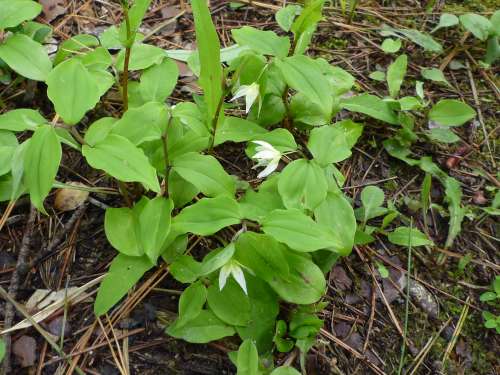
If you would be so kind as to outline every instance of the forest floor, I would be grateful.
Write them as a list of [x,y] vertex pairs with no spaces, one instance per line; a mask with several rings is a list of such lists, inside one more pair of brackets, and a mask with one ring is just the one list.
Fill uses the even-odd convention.
[[[418,143],[412,150],[419,156],[429,156],[447,172],[461,182],[468,211],[458,238],[449,249],[413,249],[410,272],[413,279],[408,318],[408,351],[405,359],[406,369],[413,369],[412,374],[500,374],[500,335],[484,327],[483,311],[500,312],[498,304],[481,302],[479,296],[490,289],[492,281],[500,273],[499,224],[497,217],[484,214],[480,207],[489,207],[499,186],[498,121],[500,94],[495,68],[484,68],[479,62],[484,54],[484,44],[455,28],[441,30],[433,35],[444,46],[442,55],[428,55],[411,43],[404,43],[403,51],[409,56],[408,77],[411,82],[421,78],[421,68],[437,67],[443,71],[450,85],[426,81],[425,90],[428,98],[460,98],[482,113],[481,121],[458,128],[459,142],[451,144]],[[328,275],[328,305],[321,314],[325,322],[324,328],[308,358],[308,375],[347,374],[397,374],[400,360],[405,317],[407,254],[382,237],[372,244],[355,248],[350,256],[341,259]],[[177,313],[177,300],[183,286],[169,277],[165,266],[146,274],[104,324],[112,324],[118,341],[127,349],[130,374],[235,374],[235,369],[226,354],[238,348],[237,340],[224,340],[208,345],[192,345],[165,335],[164,326]],[[386,96],[385,84],[369,78],[371,72],[389,65],[392,58],[380,49],[382,24],[429,31],[436,25],[442,12],[458,14],[471,11],[490,16],[496,1],[427,1],[435,5],[426,9],[425,1],[410,0],[380,1],[360,1],[352,15],[342,13],[340,6],[327,8],[309,53],[324,58],[350,72],[365,91]],[[21,282],[17,301],[24,303],[39,289],[61,290],[67,287],[80,286],[104,274],[116,253],[107,242],[103,229],[104,207],[114,205],[117,198],[91,193],[92,201],[75,211],[63,213],[51,209],[49,216],[38,215],[34,218],[30,252],[31,268],[26,279]],[[386,199],[421,226],[424,222],[420,194],[425,173],[389,156],[381,145],[394,131],[364,117],[365,130],[350,158],[340,167],[346,178],[345,193],[359,205],[359,193],[364,186],[375,184],[384,190]],[[57,337],[64,326],[64,351],[88,374],[119,374],[111,351],[92,312],[93,291],[88,297],[53,314],[41,325]],[[121,22],[120,6],[113,1],[44,0],[49,6],[41,17],[54,27],[54,46],[71,36],[82,33],[99,35],[107,26]],[[154,0],[141,31],[150,36],[148,42],[166,49],[194,49],[193,15],[176,1]],[[282,1],[257,1],[211,1],[211,9],[223,46],[231,45],[230,29],[246,25],[278,31],[274,16]],[[71,366],[53,350],[33,327],[14,332],[13,374],[68,374]],[[20,199],[0,233],[0,286],[8,287],[30,216],[29,199]],[[59,181],[96,181],[101,177],[86,164],[80,154],[65,148]],[[198,90],[193,75],[185,64],[180,63],[181,79],[171,99],[172,104],[182,100]],[[237,146],[214,150],[238,171],[250,169],[243,149]],[[431,237],[443,243],[448,230],[448,219],[435,210],[426,228]],[[42,108],[47,107],[46,99],[39,99],[36,93],[46,90],[40,85],[20,93],[6,92],[22,102]],[[440,205],[444,196],[443,188],[436,181],[431,188],[431,200]],[[110,95],[100,112],[113,113],[117,99]],[[3,318],[4,302],[0,300],[0,322]],[[414,84],[403,89],[413,96]],[[278,361],[291,359],[284,354]],[[386,269],[389,277],[379,276]],[[0,205],[0,214],[7,206]]]

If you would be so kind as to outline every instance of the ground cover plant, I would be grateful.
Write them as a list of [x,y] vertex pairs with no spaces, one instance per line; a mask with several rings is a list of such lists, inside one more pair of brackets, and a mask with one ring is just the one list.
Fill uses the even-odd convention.
[[[142,29],[143,20],[153,5],[151,0],[122,1],[114,4],[120,18],[97,33],[67,35],[50,58],[46,44],[54,31],[45,24],[33,21],[43,8],[32,0],[0,1],[0,67],[5,88],[0,98],[5,109],[0,116],[0,200],[4,202],[0,229],[9,228],[12,214],[23,200],[32,206],[7,292],[0,284],[0,295],[6,300],[0,352],[5,372],[12,370],[11,354],[20,351],[12,342],[12,332],[32,326],[59,357],[53,364],[68,373],[83,373],[93,367],[84,355],[86,346],[108,346],[114,366],[122,374],[131,373],[126,324],[120,347],[115,326],[128,317],[147,294],[154,290],[177,296],[171,314],[153,314],[166,338],[222,347],[231,373],[286,375],[341,371],[333,361],[328,369],[311,370],[310,352],[320,356],[327,340],[346,350],[372,373],[424,373],[431,365],[423,363],[432,347],[439,348],[442,332],[450,334],[436,371],[454,368],[450,358],[472,307],[492,343],[498,341],[498,277],[490,277],[478,299],[482,307],[468,297],[444,293],[462,305],[420,344],[409,333],[411,309],[420,308],[434,321],[439,321],[438,305],[427,284],[413,272],[417,258],[425,268],[440,267],[452,257],[459,257],[457,276],[472,263],[487,268],[489,277],[498,273],[497,255],[479,260],[456,250],[464,226],[493,222],[500,206],[494,137],[496,130],[482,112],[469,62],[456,69],[468,68],[474,100],[468,103],[439,67],[423,66],[414,78],[412,48],[427,56],[441,56],[445,47],[432,36],[454,27],[462,39],[471,38],[481,51],[481,62],[469,55],[498,97],[498,88],[489,75],[498,57],[499,11],[483,15],[442,13],[429,32],[393,23],[377,27],[386,64],[366,73],[372,83],[363,84],[350,72],[317,53],[314,42],[329,11],[337,6],[348,30],[360,4],[331,4],[322,0],[262,8],[273,10],[274,31],[251,25],[232,27],[223,44],[206,0],[182,2],[177,18],[190,12],[196,48],[161,48],[148,40],[172,20],[148,33]],[[43,306],[29,311],[16,303],[19,287],[27,273],[55,255],[90,203],[99,208],[97,230],[107,238],[105,267],[86,271],[101,274],[79,288],[68,288],[69,278],[44,283],[61,293]],[[354,324],[343,336],[325,312],[337,297],[329,293],[332,283],[353,284],[339,265],[356,255],[373,281],[364,320],[369,322],[365,343],[353,341]],[[484,207],[471,206],[464,197],[464,182],[451,172],[469,150],[449,156],[444,167],[421,151],[424,144],[444,149],[461,141],[461,127],[476,121],[484,140],[472,147],[486,156],[474,174],[485,178],[488,197],[473,196]],[[388,193],[395,178],[355,186],[356,195],[348,194],[350,169],[345,168],[363,139],[378,151],[364,174],[363,181],[382,152],[402,169],[408,167],[419,181],[418,194]],[[50,217],[54,209],[74,212],[57,236],[51,238],[40,253],[29,256],[35,221]],[[93,308],[84,310],[91,322],[75,346],[77,354],[65,355],[65,324],[72,304],[84,303],[93,296]],[[397,354],[387,364],[366,347],[375,320],[378,331],[390,324],[396,328]],[[20,88],[27,94],[38,85],[41,105],[12,105],[4,94]],[[64,177],[67,154],[85,164],[78,183]],[[181,68],[190,70],[196,90],[172,100],[184,74]],[[490,371],[483,346],[468,367]],[[388,295],[391,283],[402,300],[399,318],[393,311]],[[59,315],[63,327],[50,335],[42,325]],[[429,84],[441,86],[454,95],[429,96]],[[377,298],[388,311],[388,318],[374,316]],[[478,229],[494,249],[499,239]],[[237,12],[247,2],[222,4]],[[393,249],[405,260],[404,266],[389,255]],[[453,48],[445,59],[449,65],[460,49]],[[12,328],[15,311],[26,320]],[[89,340],[96,328],[101,332],[92,345]],[[157,287],[167,276],[170,287]],[[39,305],[46,295],[25,306]],[[96,294],[87,292],[98,285]],[[433,256],[433,263],[421,259]]]

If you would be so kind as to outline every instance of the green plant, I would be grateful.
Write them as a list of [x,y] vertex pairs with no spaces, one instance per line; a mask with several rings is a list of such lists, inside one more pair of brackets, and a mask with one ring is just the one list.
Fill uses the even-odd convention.
[[[417,96],[399,97],[409,58],[400,54],[387,70],[388,98],[368,94],[346,95],[355,85],[354,76],[322,59],[305,55],[321,16],[324,0],[309,0],[305,6],[289,5],[275,15],[284,32],[292,32],[292,38],[246,26],[231,32],[237,45],[222,49],[205,0],[192,0],[198,51],[167,51],[145,43],[138,29],[151,0],[137,0],[132,4],[122,1],[124,20],[120,26],[111,26],[98,37],[78,34],[62,43],[47,74],[43,78],[56,113],[50,122],[34,109],[15,109],[0,116],[0,198],[13,204],[22,194],[29,194],[32,204],[45,213],[44,201],[53,187],[62,185],[56,179],[62,156],[62,144],[81,152],[88,164],[116,180],[125,205],[106,209],[104,227],[108,241],[118,252],[99,288],[94,308],[96,315],[103,315],[125,296],[147,271],[164,261],[175,280],[187,285],[179,299],[178,318],[165,329],[168,335],[195,343],[205,343],[236,334],[243,340],[238,352],[230,355],[240,374],[297,374],[296,370],[285,366],[276,369],[260,360],[273,351],[300,350],[301,366],[323,323],[318,316],[326,288],[325,274],[340,257],[349,255],[354,244],[372,241],[375,232],[385,235],[396,245],[405,247],[410,236],[414,247],[434,244],[416,228],[400,227],[388,233],[386,229],[399,214],[391,201],[383,208],[384,192],[375,186],[366,187],[361,194],[362,207],[354,209],[342,189],[345,179],[337,165],[351,156],[351,151],[363,131],[363,125],[348,119],[336,122],[332,119],[343,109],[365,115],[400,128],[385,145],[387,152],[411,165],[416,165],[446,186],[451,218],[447,246],[458,233],[463,216],[460,186],[427,158],[409,159],[410,145],[420,138],[413,130],[411,111],[426,109],[422,86],[417,86]],[[244,181],[226,171],[217,154],[217,147],[227,142],[239,143],[259,170],[256,180]],[[463,124],[476,114],[462,101],[443,99],[430,108],[428,117],[445,128]],[[176,85],[179,73],[174,58],[186,61],[198,77],[203,94],[172,106],[165,104]],[[80,122],[113,85],[123,94],[123,112],[119,118],[103,117],[84,127]],[[188,251],[197,238],[207,239],[211,248],[196,257]],[[369,220],[385,215],[379,228],[367,224]],[[19,145],[15,133],[33,132]],[[288,313],[280,312],[281,302],[292,306]],[[235,101],[245,97],[244,111]],[[140,79],[134,81],[130,72],[136,72]],[[108,50],[118,50],[114,58]],[[31,1],[17,0],[24,6]]]
[[[491,290],[481,294],[480,299],[483,302],[494,303],[498,304],[500,300],[500,276],[496,276],[491,286]],[[484,327],[491,329],[495,329],[497,333],[500,333],[500,316],[496,316],[496,315],[488,311],[483,311],[482,315],[484,320]]]

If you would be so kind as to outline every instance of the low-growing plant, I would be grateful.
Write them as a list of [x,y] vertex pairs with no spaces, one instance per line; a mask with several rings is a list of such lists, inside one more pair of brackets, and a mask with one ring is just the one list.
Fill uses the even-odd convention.
[[[481,301],[498,305],[500,301],[500,276],[496,276],[491,286],[490,290],[481,294],[480,299]],[[500,333],[500,315],[498,316],[488,311],[483,311],[482,315],[484,320],[484,327],[491,329],[495,329],[497,333]]]
[[[400,227],[391,232],[386,229],[399,214],[392,203],[383,208],[384,192],[372,185],[361,192],[362,207],[355,209],[343,192],[344,177],[337,165],[351,156],[351,151],[363,131],[363,125],[350,119],[335,121],[341,110],[360,113],[398,128],[395,136],[384,144],[389,154],[421,169],[445,185],[450,213],[450,231],[446,245],[450,247],[463,219],[460,184],[441,170],[429,158],[411,159],[409,147],[421,136],[415,133],[413,111],[423,111],[427,106],[421,85],[417,85],[417,96],[399,97],[409,58],[402,53],[387,70],[388,98],[363,93],[351,95],[356,80],[350,73],[321,59],[305,55],[322,14],[324,0],[308,1],[306,6],[290,5],[277,12],[277,23],[291,37],[246,26],[231,31],[236,45],[222,49],[205,0],[192,0],[197,51],[167,51],[146,43],[138,30],[151,0],[136,0],[132,5],[123,0],[123,22],[104,31],[99,38],[89,35],[77,35],[63,42],[43,76],[34,76],[40,67],[22,69],[0,53],[0,58],[23,77],[43,80],[56,114],[50,121],[33,108],[15,109],[0,115],[0,199],[11,204],[26,193],[35,207],[45,213],[44,201],[53,187],[63,185],[56,180],[62,154],[62,143],[80,152],[92,168],[101,170],[117,182],[125,205],[106,209],[104,227],[108,241],[118,252],[100,286],[93,311],[98,315],[106,314],[151,269],[164,261],[175,280],[187,285],[179,299],[178,318],[165,329],[167,334],[194,343],[205,343],[237,334],[243,340],[239,350],[230,355],[240,374],[270,373],[274,375],[298,374],[290,367],[273,368],[273,364],[258,359],[276,350],[283,353],[298,347],[302,364],[323,324],[318,316],[327,284],[325,275],[340,257],[349,255],[355,243],[373,242],[373,232],[385,235],[397,246],[408,246],[408,238],[412,238],[412,246],[430,246],[434,243],[416,228]],[[446,130],[474,118],[476,112],[460,100],[442,99],[428,110],[428,117]],[[227,142],[240,144],[258,172],[257,177],[246,182],[228,172],[216,150]],[[166,103],[176,86],[179,74],[175,59],[187,61],[197,78],[203,95],[193,95],[193,102]],[[120,118],[102,117],[85,127],[80,123],[112,86],[119,90],[123,99],[123,112]],[[0,26],[11,33],[4,42],[8,43],[35,13],[31,13],[8,23],[3,16],[11,3],[0,0]],[[201,238],[211,248],[204,254],[190,252]],[[32,0],[17,0],[23,11],[33,8]],[[32,132],[20,145],[14,133]],[[383,215],[383,223],[377,228],[367,222]],[[240,108],[240,98],[244,98],[244,108]]]

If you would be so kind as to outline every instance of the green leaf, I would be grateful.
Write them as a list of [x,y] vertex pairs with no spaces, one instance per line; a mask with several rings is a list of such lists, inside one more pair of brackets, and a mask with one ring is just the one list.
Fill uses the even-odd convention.
[[424,78],[435,82],[443,83],[450,87],[451,87],[451,84],[449,83],[444,75],[443,71],[437,68],[429,68],[421,70],[421,73]]
[[487,291],[489,292],[485,292],[480,295],[480,300],[481,302],[485,302],[492,301],[497,299],[497,295],[495,292]]
[[331,126],[325,126],[313,129],[310,134],[309,140],[307,146],[314,158],[321,166],[325,166],[329,164],[339,162],[346,159],[351,156],[351,149],[354,145],[362,132],[363,126],[350,120],[346,120]]
[[99,40],[95,36],[86,34],[81,34],[72,37],[64,41],[60,44],[55,57],[54,58],[54,64],[55,66],[66,60],[64,59],[74,53],[84,50],[85,51],[89,49],[89,47],[95,47],[99,46]]
[[362,113],[379,120],[395,125],[399,123],[397,116],[391,108],[389,104],[376,96],[369,94],[363,94],[344,99],[341,102],[341,106],[349,111]]
[[192,0],[192,9],[195,23],[196,41],[198,49],[201,68],[199,79],[199,83],[203,90],[208,112],[208,118],[210,122],[215,118],[218,109],[222,94],[223,73],[221,64],[220,45],[217,32],[211,19],[211,15],[205,0]]
[[285,208],[283,205],[282,199],[277,191],[262,191],[256,192],[250,189],[249,188],[239,202],[244,218],[259,222],[270,212],[275,209]]
[[94,306],[94,312],[98,317],[108,312],[121,298],[125,296],[129,289],[133,287],[147,271],[153,267],[150,261],[146,256],[140,257],[130,257],[119,253],[114,259],[111,264],[110,268],[103,280],[99,288]]
[[426,134],[430,139],[438,142],[447,143],[454,143],[459,141],[460,139],[451,129],[447,128],[443,128],[439,127],[440,128],[434,128],[427,132],[426,133]]
[[179,316],[177,322],[178,327],[188,324],[200,314],[207,299],[207,290],[201,281],[197,281],[199,282],[194,283],[184,290],[179,299]]
[[234,328],[227,325],[216,317],[214,313],[208,310],[202,310],[199,315],[187,324],[180,326],[177,321],[166,329],[166,333],[170,336],[184,340],[191,343],[208,343],[225,337],[234,335],[235,331]]
[[168,121],[168,112],[166,107],[164,104],[156,102],[149,102],[141,106],[128,109],[124,114],[112,127],[111,134],[115,134],[126,138],[135,145],[138,146],[145,142],[155,140],[161,139],[162,130]]
[[275,18],[278,24],[284,31],[289,32],[294,21],[297,15],[301,14],[302,7],[299,5],[287,5],[287,6],[278,10],[275,15]]
[[[134,0],[133,4],[128,11],[129,21],[130,38],[128,38],[127,31],[127,25],[125,20],[121,23],[119,30],[119,38],[124,47],[131,46],[135,39],[136,34],[151,2],[151,0]],[[128,0],[126,0],[126,6],[128,6]]]
[[142,97],[145,101],[154,101],[163,103],[173,91],[177,82],[179,74],[179,69],[176,63],[172,59],[164,58],[162,62],[145,70],[141,76],[139,89]]
[[369,74],[369,78],[370,78],[376,81],[382,82],[386,80],[386,76],[385,72],[381,71],[375,71]]
[[225,172],[224,168],[220,164],[212,155],[202,155],[194,152],[190,152],[178,157],[172,162],[173,170],[186,180],[194,185],[205,195],[211,197],[215,197],[221,195],[234,196],[235,192],[235,182],[233,178]]
[[493,26],[490,21],[485,17],[478,14],[470,13],[462,15],[459,18],[461,24],[465,29],[469,31],[477,38],[483,41],[487,39]]
[[407,57],[404,53],[396,59],[389,67],[387,71],[387,81],[389,89],[390,96],[394,98],[398,96],[400,89],[407,71]]
[[147,188],[155,192],[159,192],[160,188],[155,170],[152,166],[142,150],[138,148],[127,139],[118,135],[110,134],[103,140],[99,142],[92,148],[85,144],[82,148],[82,152],[90,165],[96,169],[101,169],[121,181],[128,182],[140,182]]
[[302,252],[310,252],[321,249],[334,248],[342,247],[330,229],[317,223],[297,209],[290,209],[286,210],[274,210],[262,221],[262,230],[267,234],[284,243],[294,250]]
[[324,293],[326,286],[326,280],[320,268],[309,259],[301,254],[297,254],[289,251],[286,257],[290,270],[290,275],[285,278],[278,276],[274,277],[269,283],[272,288],[287,302],[302,305],[311,304],[320,300]]
[[47,94],[54,105],[56,111],[67,124],[73,125],[77,123],[82,119],[86,112],[93,108],[100,99],[100,92],[99,87],[94,78],[83,64],[76,59],[70,59],[60,64],[52,70],[47,79]]
[[292,367],[286,366],[282,366],[273,370],[270,375],[301,375],[299,374],[301,373]]
[[5,355],[6,351],[6,345],[4,341],[5,340],[0,340],[0,363],[1,363]]
[[300,15],[293,23],[290,30],[294,33],[296,40],[300,37],[300,35],[307,31],[308,29],[315,28],[317,23],[322,19],[322,11],[325,0],[312,0],[306,2],[306,6],[302,11]]
[[438,25],[430,32],[433,33],[440,29],[457,25],[459,23],[459,19],[455,15],[448,13],[442,13],[440,17]]
[[24,21],[30,20],[35,18],[42,10],[42,6],[38,3],[34,1],[30,0],[0,0],[0,29],[4,29],[16,27]]
[[281,173],[278,182],[278,190],[283,200],[285,207],[290,208],[301,208],[303,206],[312,210],[320,204],[326,197],[328,186],[325,174],[323,170],[315,161],[311,161],[304,159],[297,159],[286,166]]
[[388,234],[388,238],[391,243],[401,246],[407,246],[405,247],[414,246],[430,246],[434,244],[426,235],[415,228],[403,227],[399,227],[392,232]]
[[140,232],[140,223],[137,213],[132,209],[124,207],[122,208],[107,208],[105,214],[104,228],[106,236],[111,245],[121,253],[127,256],[139,257],[143,255],[144,251],[141,245]]
[[387,38],[389,39],[384,39],[384,40],[381,46],[382,50],[386,53],[395,53],[399,51],[402,45],[401,39],[395,39]]
[[[278,128],[266,133],[257,136],[253,139],[267,142],[271,144],[274,148],[283,153],[286,152],[295,151],[297,147],[294,137],[288,130],[282,128]],[[255,149],[258,145],[251,143],[246,147],[246,154],[250,157],[256,154]]]
[[453,99],[442,99],[432,107],[429,113],[429,119],[437,123],[442,126],[459,126],[473,119],[476,115],[475,110],[467,104],[461,101]]
[[52,63],[48,56],[47,52],[43,46],[27,36],[23,34],[14,34],[6,39],[3,43],[0,43],[0,58],[13,70],[17,73],[29,79],[40,81],[44,81],[47,77],[52,68]]
[[11,169],[11,165],[12,159],[18,146],[18,142],[15,134],[9,131],[0,130],[0,176],[7,174]]
[[167,199],[163,197],[155,197],[146,203],[139,216],[141,242],[144,252],[150,259],[152,263],[156,263],[161,251],[163,245],[169,235],[171,222],[171,213],[173,209],[173,203],[171,199]]
[[333,98],[331,94],[331,87],[328,80],[324,77],[317,63],[312,59],[306,56],[298,55],[275,61],[282,73],[283,77],[288,85],[295,90],[305,95],[310,101],[319,105],[323,113],[330,115],[333,105]]
[[[143,70],[148,68],[156,64],[160,64],[165,57],[165,51],[158,47],[152,45],[140,43],[135,43],[131,49],[129,65],[129,71]],[[116,67],[118,71],[122,72],[124,68],[125,54],[125,50],[121,50],[118,54],[116,60]]]
[[325,227],[330,228],[333,235],[337,237],[337,241],[340,246],[332,248],[333,250],[343,256],[348,255],[351,251],[354,244],[354,239],[357,227],[356,220],[352,206],[346,198],[339,193],[328,193],[326,200],[314,210],[314,215],[317,222]]
[[207,300],[210,308],[219,319],[232,326],[246,326],[249,322],[251,317],[250,315],[251,307],[249,299],[242,289],[231,276],[222,290],[219,290],[219,283],[209,286]]
[[253,122],[241,118],[233,117],[225,117],[223,122],[218,127],[216,131],[214,145],[218,145],[227,141],[238,142],[243,142],[255,139],[260,139],[259,135],[268,133],[267,130]]
[[84,137],[85,143],[92,147],[96,144],[105,139],[111,131],[113,127],[117,120],[116,118],[110,117],[103,117],[91,124],[87,129]]
[[170,171],[168,178],[168,192],[170,197],[174,202],[175,207],[182,207],[187,203],[193,200],[194,197],[200,193],[199,189],[189,182],[185,180],[181,177],[174,171]]
[[272,237],[267,235],[250,232],[244,232],[238,239],[235,245],[236,249],[235,258],[243,265],[252,271],[258,277],[268,282],[276,275],[286,278],[289,273],[289,268],[285,257],[286,247],[277,241]]
[[213,272],[219,269],[227,263],[233,256],[235,251],[235,247],[234,243],[230,243],[230,244],[223,248],[215,249],[217,250],[212,251],[206,255],[201,264],[200,272],[200,276],[208,275]]
[[386,26],[383,32],[383,34],[387,33],[391,35],[398,36],[400,34],[409,39],[416,44],[424,48],[425,50],[433,52],[440,53],[443,51],[441,44],[435,41],[429,34],[423,33],[417,30],[413,29],[394,29]]
[[186,255],[182,255],[174,261],[170,266],[169,269],[173,277],[180,282],[185,283],[193,283],[199,276],[201,272],[201,263],[194,260],[191,256]]
[[257,348],[253,342],[249,339],[243,341],[239,348],[237,355],[237,375],[260,375],[259,366],[259,358]]
[[26,109],[18,109],[12,110],[0,115],[0,130],[8,130],[18,132],[28,130],[34,130],[40,125],[47,123],[47,121],[38,111],[31,109]]
[[214,198],[203,198],[196,203],[183,209],[173,220],[174,229],[182,233],[192,233],[205,236],[213,234],[225,227],[239,223],[241,216],[238,204],[234,199],[226,196],[221,196]]
[[233,29],[231,32],[234,40],[241,46],[247,46],[259,54],[268,55],[279,57],[286,57],[290,48],[290,41],[288,37],[281,37],[272,31],[264,31],[249,26],[245,26],[238,29]]
[[364,213],[363,222],[365,222],[375,216],[373,216],[379,207],[383,205],[384,201],[384,191],[376,186],[367,186],[362,190],[361,195],[361,200],[364,209]]
[[48,125],[43,125],[36,129],[25,152],[24,159],[24,178],[26,186],[29,192],[32,204],[41,212],[46,213],[43,204],[44,199],[46,198],[51,189],[57,173],[61,159],[62,153],[61,146],[54,128]]

